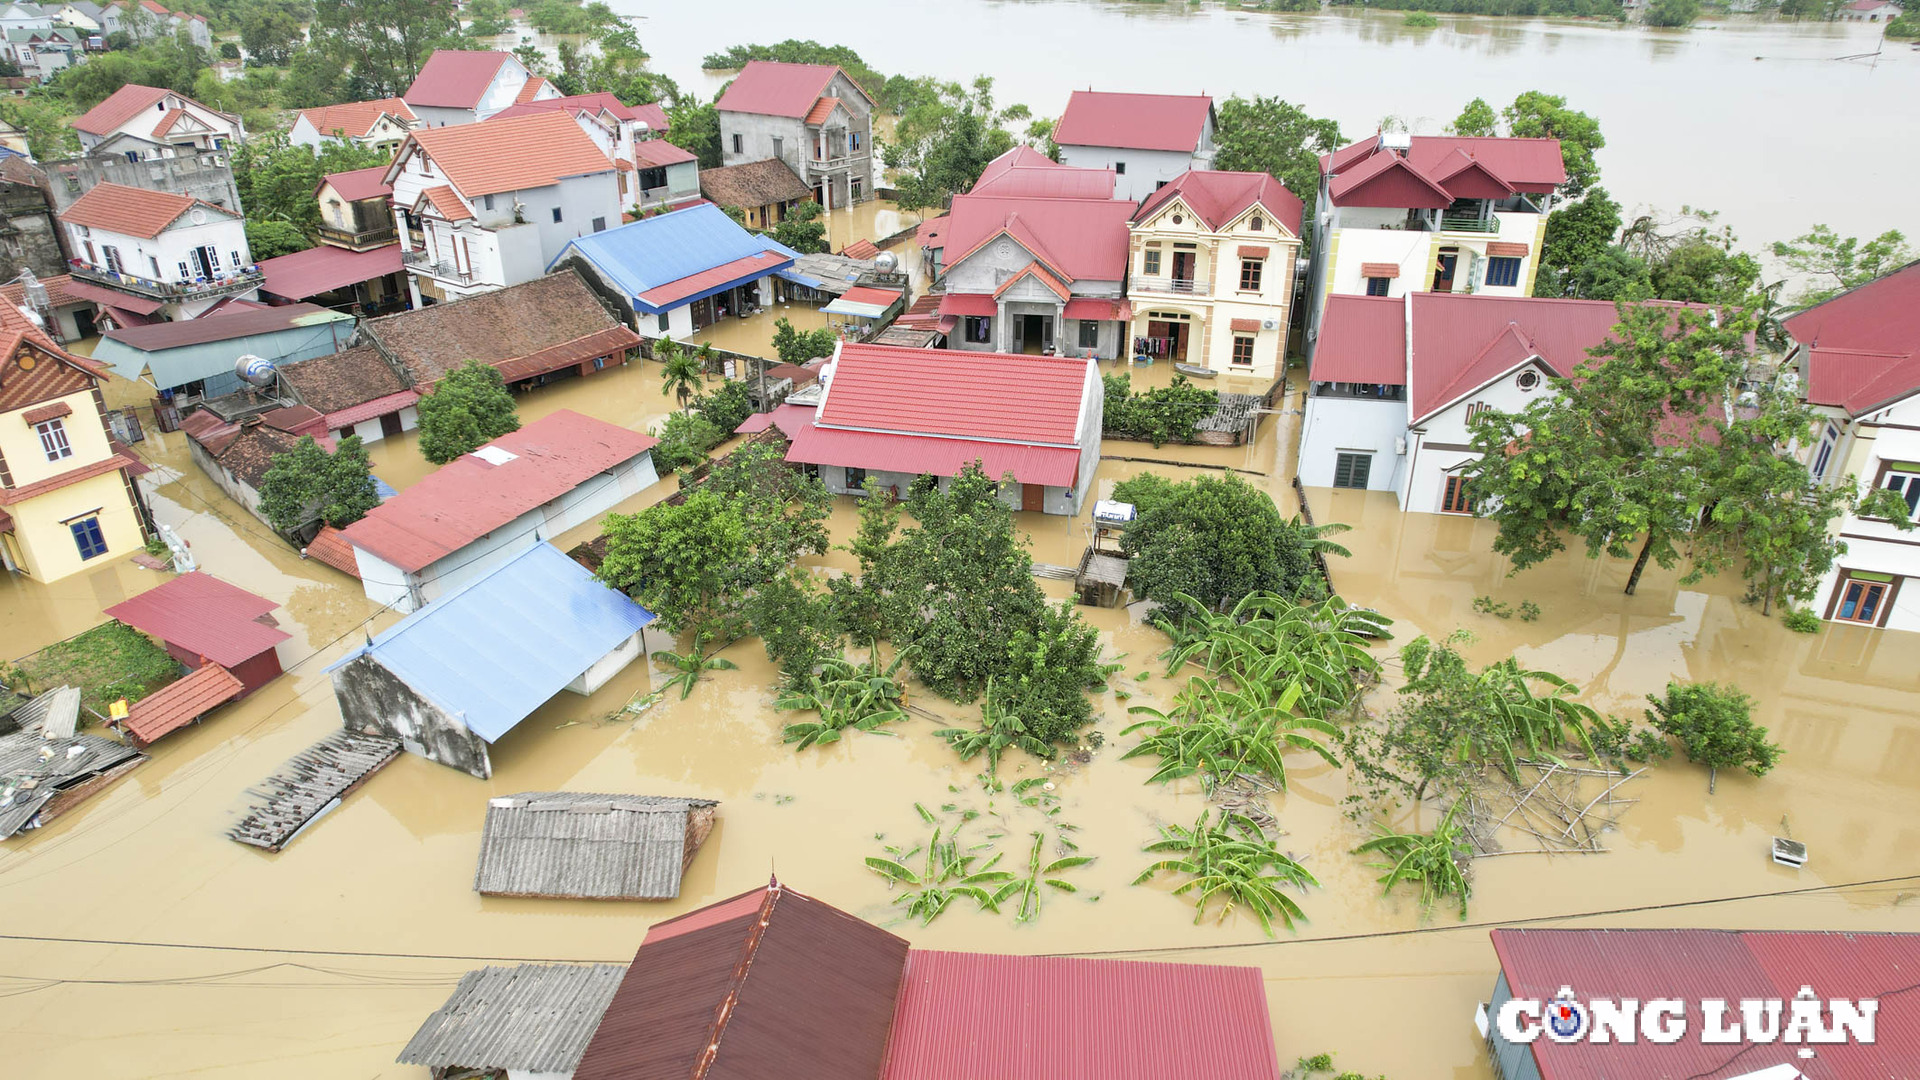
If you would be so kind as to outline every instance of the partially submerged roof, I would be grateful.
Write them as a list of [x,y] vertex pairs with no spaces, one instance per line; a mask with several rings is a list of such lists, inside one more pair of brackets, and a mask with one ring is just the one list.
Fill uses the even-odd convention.
[[516,518],[591,481],[598,476],[650,450],[658,442],[655,438],[564,408],[494,440],[474,452],[459,456],[344,529],[347,541],[408,573],[416,572]]
[[1212,99],[1208,96],[1161,95],[1074,90],[1053,134],[1056,144],[1191,153],[1197,149],[1212,109]]
[[[359,345],[333,353],[278,367],[279,374],[305,404],[324,414],[330,415],[392,395],[407,392],[406,384],[372,345]],[[329,428],[347,426],[329,421]]]
[[1281,181],[1266,173],[1199,170],[1190,170],[1150,195],[1133,217],[1135,223],[1143,222],[1177,198],[1212,230],[1223,230],[1256,206],[1264,209],[1269,220],[1281,223],[1293,237],[1300,234],[1304,205],[1302,200],[1287,189]]
[[86,734],[48,740],[37,731],[24,729],[0,735],[0,804],[0,840],[43,824],[66,808],[65,804],[93,794],[102,778],[119,775],[148,759],[145,755],[117,740]]
[[214,663],[207,664],[131,704],[127,718],[118,722],[136,746],[145,747],[161,737],[187,725],[217,707],[242,695],[245,688],[239,679],[226,669]]
[[216,377],[228,388],[238,383],[232,374],[236,356],[249,353],[278,362],[331,352],[345,342],[353,332],[353,316],[304,303],[270,307],[247,307],[181,322],[155,323],[110,331],[96,344],[95,357],[123,378],[134,379],[147,370],[156,386],[164,389]]
[[279,605],[199,570],[179,576],[106,610],[105,614],[139,631],[225,667],[238,666],[290,637],[271,623],[269,613]]
[[424,1022],[395,1061],[437,1070],[476,1070],[485,1073],[502,1070],[547,1075],[571,1074],[627,970],[623,965],[522,965],[511,967],[489,967],[465,974],[449,999]]
[[968,193],[1013,198],[1051,198],[1113,200],[1117,179],[1114,170],[1085,168],[1063,165],[1026,146],[1017,146],[988,163]]
[[712,828],[714,800],[573,792],[526,792],[488,800],[474,887],[481,894],[498,896],[630,900],[672,899],[680,894],[682,874]]
[[1920,934],[1822,931],[1495,929],[1489,935],[1514,997],[1551,1001],[1565,985],[1581,1000],[1669,998],[1688,1004],[1690,1028],[1686,1037],[1669,1043],[1584,1040],[1568,1044],[1538,1038],[1529,1050],[1543,1080],[1572,1080],[1593,1077],[1715,1077],[1774,1075],[1771,1070],[1784,1067],[1783,1077],[1799,1076],[1808,1065],[1796,1043],[1750,1043],[1732,1047],[1703,1042],[1694,1032],[1702,1023],[1697,1003],[1704,999],[1793,999],[1802,986],[1811,986],[1820,999],[1882,999],[1873,1042],[1848,1039],[1819,1046],[1815,1062],[1822,1080],[1873,1080],[1920,1075],[1920,1027],[1913,1024],[1911,1008],[1888,996],[1910,988],[1920,967]]
[[103,338],[131,349],[148,353],[294,330],[345,323],[349,325],[333,328],[343,337],[351,331],[353,316],[308,303],[296,303],[287,305],[252,307],[224,314],[216,318],[202,318],[119,329],[108,332]]
[[770,238],[747,232],[716,205],[702,204],[632,222],[573,240],[550,264],[556,267],[575,253],[593,265],[607,282],[622,291],[637,309],[651,314],[679,306],[791,266],[797,255]]
[[834,75],[843,73],[839,67],[831,65],[801,64],[758,60],[749,62],[731,82],[716,104],[717,110],[804,119],[808,117],[825,94]]
[[360,578],[356,557],[351,544],[346,541],[343,531],[331,525],[323,525],[302,551],[304,556],[330,566],[356,579]]
[[381,666],[487,741],[495,741],[654,619],[652,615],[547,543],[538,542],[456,590],[431,602],[329,667],[329,673],[365,657]]
[[1310,380],[1314,382],[1334,382],[1381,385],[1404,385],[1406,381],[1405,298],[1335,295],[1328,297],[1312,361]]
[[405,371],[413,389],[424,391],[471,359],[496,367],[509,382],[619,352],[638,343],[638,335],[610,314],[602,301],[571,269],[465,299],[456,304],[438,304],[364,322],[364,333]]
[[838,1080],[880,1076],[908,949],[906,940],[777,883],[652,926],[575,1071],[573,1080],[629,1080],[634,1077],[744,1077],[777,1075],[795,1080]]
[[[556,185],[562,178],[613,171],[616,167],[568,113],[546,112],[480,123],[416,129],[407,137],[429,155],[436,168],[467,198]],[[387,180],[390,184],[410,152],[404,144],[388,170]]]
[[377,278],[399,273],[402,268],[402,252],[397,244],[390,244],[370,250],[356,252],[326,244],[262,261],[257,265],[265,276],[260,288],[262,292],[297,301]]
[[478,106],[501,67],[508,63],[519,64],[511,53],[499,51],[479,51],[436,49],[421,68],[418,75],[402,97],[409,105],[471,109]]
[[754,208],[810,198],[814,192],[790,166],[777,158],[701,171],[699,180],[702,195],[719,205],[740,208]]
[[1336,206],[1443,208],[1458,198],[1501,198],[1514,193],[1548,193],[1567,181],[1559,140],[1550,138],[1411,136],[1404,151],[1391,146],[1379,134],[1320,157],[1321,173],[1334,175],[1329,191]]
[[1920,260],[1789,317],[1783,324],[1794,340],[1808,350],[1808,400],[1814,404],[1840,406],[1856,417],[1920,390]]
[[403,97],[389,97],[366,101],[332,105],[301,110],[298,116],[306,119],[322,137],[339,136],[358,138],[370,134],[381,117],[387,116],[405,124],[418,119]]
[[1194,1077],[1279,1080],[1281,1074],[1261,971],[1252,967],[914,950],[907,957],[883,1080],[1048,1080],[1097,1077],[1101,1080],[1183,1080]]
[[181,217],[199,213],[206,221],[216,217],[237,219],[239,215],[210,203],[183,195],[102,181],[90,189],[58,216],[64,222],[152,240]]

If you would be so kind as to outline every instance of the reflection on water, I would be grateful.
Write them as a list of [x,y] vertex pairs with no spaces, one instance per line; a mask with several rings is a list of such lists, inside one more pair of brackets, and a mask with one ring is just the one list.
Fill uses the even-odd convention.
[[[781,745],[765,652],[751,639],[725,650],[739,670],[715,672],[683,702],[675,694],[638,717],[606,717],[660,677],[636,665],[590,700],[561,694],[500,741],[490,782],[406,755],[279,856],[234,844],[221,835],[248,786],[340,722],[323,666],[386,624],[351,581],[280,546],[187,462],[182,439],[168,435],[141,450],[181,474],[154,501],[213,573],[283,603],[285,678],[157,745],[150,765],[54,824],[0,849],[0,908],[17,913],[9,933],[415,954],[625,961],[649,924],[765,881],[768,872],[869,918],[891,919],[887,890],[860,862],[886,842],[924,834],[911,804],[945,802],[974,779],[930,733],[976,712],[923,694],[914,701],[938,716],[800,755]],[[1704,771],[1676,761],[1635,782],[1634,805],[1601,855],[1493,858],[1478,864],[1472,919],[1494,921],[1736,895],[1913,872],[1920,834],[1920,682],[1910,638],[1852,626],[1795,636],[1740,602],[1734,581],[1680,587],[1674,574],[1651,569],[1635,597],[1622,596],[1626,562],[1566,557],[1510,578],[1485,521],[1399,513],[1387,494],[1309,490],[1316,519],[1354,524],[1333,573],[1343,596],[1397,618],[1400,638],[1470,629],[1477,662],[1510,655],[1573,677],[1596,706],[1626,713],[1673,677],[1739,684],[1788,753],[1764,781],[1726,774],[1709,798]],[[920,946],[1038,952],[1245,945],[1173,958],[1256,964],[1264,970],[1282,1060],[1327,1049],[1368,1076],[1486,1078],[1469,1015],[1494,975],[1484,930],[1450,928],[1444,912],[1425,936],[1367,938],[1423,924],[1412,896],[1377,897],[1376,872],[1348,853],[1363,834],[1341,815],[1342,772],[1301,759],[1277,810],[1285,840],[1323,884],[1302,900],[1310,921],[1273,944],[1244,922],[1193,927],[1190,908],[1162,887],[1129,887],[1157,823],[1191,821],[1203,803],[1193,784],[1147,787],[1148,764],[1118,761],[1128,706],[1164,703],[1169,684],[1155,658],[1166,642],[1134,609],[1082,610],[1127,667],[1095,707],[1108,742],[1084,768],[1054,772],[1065,819],[1097,862],[1084,870],[1082,898],[1053,898],[1035,925],[955,909],[932,927],[894,926]],[[403,1076],[390,1059],[471,962],[382,956],[306,957],[313,969],[250,971],[284,957],[5,940],[0,971],[11,976],[93,980],[0,996],[0,1038],[28,1075]],[[554,788],[718,797],[722,822],[691,867],[681,899],[660,905],[481,899],[471,889],[478,830],[490,795]],[[51,586],[0,579],[0,655],[17,656],[99,621],[99,607],[161,580],[121,560]],[[1251,446],[1178,448],[1109,441],[1096,479],[1099,494],[1145,467],[1180,478],[1233,467],[1294,512],[1289,477],[1299,397],[1288,396]],[[1584,925],[1912,928],[1892,891],[1856,891],[1618,915]],[[672,411],[654,364],[636,364],[525,395],[525,420],[565,407],[643,429]],[[1021,514],[1038,561],[1073,564],[1087,540],[1087,520]],[[426,472],[409,435],[374,448],[382,476],[403,487]],[[1773,834],[1808,842],[1814,860],[1798,875],[1766,860]],[[1503,620],[1470,610],[1476,595],[1540,605],[1538,621]],[[717,345],[764,344],[772,316],[715,327]],[[151,987],[114,982],[217,976],[216,985]],[[845,499],[830,523],[843,541],[855,523]],[[1012,757],[1004,768],[1011,778],[1040,773],[1039,763]],[[852,568],[837,550],[808,562],[830,572]],[[1136,383],[1164,385],[1170,367],[1135,369]],[[671,480],[621,507],[632,510],[672,490]],[[819,313],[793,310],[797,325],[815,326]]]

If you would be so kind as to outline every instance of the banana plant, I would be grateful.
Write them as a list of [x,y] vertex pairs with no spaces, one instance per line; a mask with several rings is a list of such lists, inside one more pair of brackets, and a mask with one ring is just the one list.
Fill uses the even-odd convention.
[[796,744],[796,750],[836,742],[848,731],[876,731],[886,724],[907,718],[904,681],[898,672],[912,649],[901,650],[885,668],[881,668],[877,651],[858,666],[840,657],[828,658],[817,673],[809,673],[782,690],[774,703],[777,711],[813,710],[819,719],[787,725],[783,731],[783,741]]
[[1396,884],[1403,882],[1420,884],[1422,912],[1430,912],[1435,903],[1448,896],[1458,897],[1458,917],[1465,919],[1472,886],[1465,870],[1472,857],[1472,849],[1456,819],[1461,803],[1454,802],[1431,833],[1399,833],[1383,825],[1376,825],[1377,837],[1355,848],[1355,853],[1370,853],[1382,856],[1389,861],[1368,865],[1388,871],[1376,880],[1384,885],[1383,893],[1390,893]]
[[669,650],[655,654],[656,659],[663,661],[678,672],[661,685],[659,692],[663,694],[674,687],[679,687],[681,700],[687,699],[706,672],[720,670],[734,670],[738,666],[730,660],[716,656],[711,657],[703,656],[704,647],[710,635],[702,634],[697,637],[692,651],[684,655]]
[[[917,848],[904,852],[889,851],[896,858],[866,857],[865,863],[869,869],[887,879],[890,885],[908,890],[894,902],[903,906],[908,916],[929,924],[958,899],[972,899],[981,910],[998,913],[997,893],[1013,880],[1012,872],[994,869],[1002,856],[996,854],[976,870],[972,866],[979,856],[961,851],[953,834],[942,838],[942,830],[936,827],[926,848],[922,869],[916,873],[906,862],[923,849]],[[923,818],[931,818],[930,813],[916,804]]]
[[1147,782],[1165,782],[1199,773],[1209,791],[1241,774],[1263,775],[1284,791],[1287,785],[1286,750],[1307,750],[1336,766],[1340,763],[1324,743],[1315,739],[1309,732],[1337,738],[1338,729],[1327,720],[1294,714],[1301,690],[1298,684],[1286,685],[1275,700],[1266,703],[1258,692],[1232,690],[1196,676],[1176,695],[1171,712],[1135,705],[1129,713],[1147,718],[1122,730],[1123,735],[1144,732],[1141,742],[1122,755],[1123,759],[1152,754],[1160,757],[1162,762]]
[[1215,921],[1223,921],[1242,905],[1254,914],[1269,938],[1276,920],[1292,930],[1295,920],[1304,919],[1303,911],[1287,890],[1319,885],[1316,879],[1295,860],[1281,852],[1248,817],[1224,812],[1217,821],[1211,820],[1211,811],[1203,811],[1192,827],[1162,826],[1161,839],[1144,847],[1146,852],[1175,855],[1152,863],[1132,882],[1138,886],[1161,874],[1174,874],[1186,879],[1172,890],[1174,895],[1194,894],[1197,925],[1215,900],[1223,901]]
[[1033,841],[1026,875],[1004,885],[992,896],[996,905],[1017,896],[1019,901],[1015,916],[1016,922],[1027,922],[1038,916],[1041,906],[1042,884],[1066,893],[1074,893],[1079,890],[1074,884],[1057,876],[1068,869],[1086,865],[1094,861],[1092,857],[1073,855],[1042,863],[1045,834],[1041,831],[1033,831]]
[[997,768],[1003,754],[1009,749],[1018,748],[1040,758],[1049,759],[1055,755],[1053,747],[1032,734],[1020,718],[996,703],[990,679],[983,706],[981,727],[975,729],[957,728],[940,729],[933,734],[946,740],[956,751],[962,761],[969,761],[982,754],[986,756],[989,775],[997,776]]

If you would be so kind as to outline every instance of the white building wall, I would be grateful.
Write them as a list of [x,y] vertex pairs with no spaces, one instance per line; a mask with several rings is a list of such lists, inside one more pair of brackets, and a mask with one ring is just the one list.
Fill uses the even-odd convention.
[[1360,399],[1329,396],[1309,396],[1305,404],[1297,469],[1301,484],[1312,487],[1332,487],[1339,453],[1372,453],[1367,489],[1400,491],[1407,457],[1396,452],[1396,444],[1407,438],[1407,402]]
[[563,688],[567,691],[584,696],[590,696],[641,655],[644,632],[636,632],[615,649],[596,661],[578,678]]
[[[1885,628],[1920,632],[1920,579],[1920,554],[1920,528],[1903,532],[1890,522],[1866,520],[1846,514],[1839,523],[1838,532],[1847,549],[1821,581],[1811,606],[1824,617],[1834,608],[1834,593],[1850,571],[1889,575],[1896,580]],[[1911,398],[1855,423],[1850,444],[1844,441],[1838,451],[1850,467],[1852,483],[1863,492],[1878,479],[1886,462],[1920,462],[1920,398]],[[1842,471],[1830,465],[1829,472],[1838,475]]]
[[[193,224],[187,215],[152,239],[67,223],[70,247],[77,257],[104,271],[108,267],[104,249],[110,245],[118,250],[122,273],[146,279],[174,283],[194,280],[190,250],[208,245],[215,249],[222,272],[227,273],[253,266],[242,221],[211,210],[195,210],[206,216],[205,224]],[[180,268],[183,263],[189,269],[183,274]]]
[[1061,163],[1069,166],[1099,169],[1111,168],[1117,170],[1115,197],[1140,201],[1190,169],[1211,169],[1211,159],[1199,159],[1192,152],[1158,151],[1102,147],[1060,145]]
[[[1508,372],[1420,423],[1418,430],[1409,433],[1409,455],[1400,492],[1400,507],[1407,512],[1441,512],[1446,480],[1462,462],[1478,459],[1470,449],[1471,436],[1467,423],[1467,410],[1479,403],[1501,412],[1518,413],[1543,395],[1553,393],[1548,384],[1548,372],[1538,364],[1526,364]],[[1530,392],[1517,386],[1521,371],[1533,371],[1540,379]]]

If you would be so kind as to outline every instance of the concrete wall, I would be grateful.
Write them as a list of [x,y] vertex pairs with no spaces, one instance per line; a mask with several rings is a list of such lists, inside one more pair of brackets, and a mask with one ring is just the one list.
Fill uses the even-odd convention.
[[[1863,519],[1850,514],[1841,518],[1836,531],[1847,549],[1820,582],[1811,605],[1818,614],[1831,619],[1837,612],[1837,598],[1853,572],[1889,576],[1885,616],[1875,621],[1888,629],[1920,631],[1920,580],[1920,560],[1920,531],[1903,532],[1891,522]],[[1920,398],[1912,398],[1862,418],[1848,431],[1836,452],[1845,468],[1828,467],[1836,482],[1851,482],[1863,493],[1869,486],[1884,486],[1884,471],[1891,462],[1920,463]]]
[[1405,401],[1386,401],[1309,395],[1305,405],[1297,470],[1301,483],[1311,487],[1332,487],[1339,453],[1372,453],[1367,489],[1400,491],[1406,458],[1395,453],[1396,440],[1407,438],[1407,407]]
[[1061,164],[1084,168],[1124,170],[1116,178],[1115,197],[1136,201],[1141,200],[1190,169],[1210,167],[1210,161],[1197,161],[1194,153],[1064,145],[1060,146]]
[[[1423,421],[1409,437],[1409,455],[1401,490],[1401,508],[1409,512],[1441,512],[1446,479],[1460,463],[1478,458],[1470,449],[1471,435],[1467,422],[1467,412],[1478,403],[1502,412],[1517,413],[1551,391],[1546,370],[1535,363],[1505,374]],[[1522,391],[1516,383],[1520,370],[1531,370],[1540,377],[1533,391]]]
[[[363,421],[353,427],[349,433],[360,437],[364,444],[373,444],[385,438],[380,419],[376,418],[371,420]],[[415,430],[419,424],[417,409],[413,406],[407,406],[400,410],[401,431]],[[340,432],[336,431],[335,435],[341,438]]]
[[590,696],[643,654],[643,632],[636,632],[615,649],[596,661],[578,678],[566,686],[564,690],[583,696]]
[[61,245],[62,233],[55,219],[46,194],[40,188],[24,184],[0,183],[0,271],[8,281],[18,277],[22,269],[30,268],[42,279],[67,273],[66,254]]
[[[1546,215],[1522,212],[1495,212],[1498,233],[1445,232],[1406,228],[1405,209],[1361,208],[1335,208],[1317,246],[1310,323],[1316,333],[1327,295],[1366,295],[1368,283],[1362,272],[1365,263],[1392,263],[1400,269],[1389,285],[1388,296],[1431,291],[1438,252],[1449,246],[1460,250],[1451,292],[1497,296],[1530,297],[1537,273]],[[1517,282],[1514,286],[1487,286],[1487,248],[1490,242],[1526,244],[1530,250],[1520,266]]]
[[266,521],[259,509],[260,493],[236,476],[203,448],[196,440],[187,439],[190,456],[206,475],[214,481],[226,495],[262,522]]
[[[831,206],[836,209],[850,205],[850,178],[860,178],[862,191],[860,202],[875,197],[870,107],[842,73],[829,82],[826,96],[839,96],[845,116],[838,111],[821,128],[809,129],[802,119],[725,111],[719,113],[723,165],[727,166],[775,158],[785,161],[810,185],[819,185],[822,175],[814,159],[814,132],[844,127],[850,148],[854,134],[859,136],[860,150],[847,152],[844,168],[835,167]],[[740,150],[736,152],[734,135],[740,135]],[[781,141],[777,152],[773,142],[776,138]]]
[[49,179],[49,193],[57,212],[62,212],[99,183],[105,182],[188,196],[240,213],[243,209],[232,174],[229,156],[223,151],[196,153],[181,153],[167,157],[145,158],[136,162],[117,155],[66,159],[43,164]]
[[362,655],[333,671],[330,676],[345,728],[350,731],[378,733],[400,740],[407,751],[452,767],[484,780],[492,776],[487,742],[452,715],[399,678],[370,655]]

